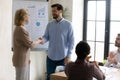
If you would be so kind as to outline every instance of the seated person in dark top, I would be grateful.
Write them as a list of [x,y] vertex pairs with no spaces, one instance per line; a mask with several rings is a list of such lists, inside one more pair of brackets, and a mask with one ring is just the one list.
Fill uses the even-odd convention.
[[93,77],[97,79],[98,80],[104,80],[105,78],[105,77],[103,73],[99,68],[98,64],[94,61],[93,63],[87,62],[89,61],[85,59],[88,57],[88,56],[90,52],[90,46],[88,45],[89,44],[83,41],[82,41],[78,43],[76,47],[76,52],[75,50],[77,57],[77,58],[75,62],[71,62],[66,65],[65,70],[65,72],[66,76],[67,74],[68,80],[93,80]]

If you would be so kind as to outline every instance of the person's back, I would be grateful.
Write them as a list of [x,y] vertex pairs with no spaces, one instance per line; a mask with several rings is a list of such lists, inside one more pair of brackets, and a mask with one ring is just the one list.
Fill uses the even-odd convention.
[[87,61],[76,60],[76,62],[72,62],[67,65],[65,71],[66,75],[67,73],[68,79],[69,80],[93,80],[93,77],[97,79],[98,80],[104,80],[105,77],[101,70],[96,67],[93,63],[85,62]]
[[65,74],[67,75],[68,79],[69,80],[93,80],[93,76],[94,77],[98,80],[104,80],[105,78],[104,74],[102,72],[99,68],[97,63],[95,61],[92,63],[90,63],[86,60],[88,55],[89,55],[90,51],[90,49],[89,45],[85,42],[81,41],[81,42],[77,44],[76,48],[76,52],[77,58],[75,62],[71,62],[66,65],[65,68]]
[[[67,66],[68,70],[67,68],[69,74],[68,79],[69,80],[92,80],[93,76],[92,78],[93,74],[93,69],[94,65],[93,64],[81,61],[76,61],[75,63],[73,62],[69,63],[68,68]],[[66,72],[67,72],[67,71],[66,70]]]

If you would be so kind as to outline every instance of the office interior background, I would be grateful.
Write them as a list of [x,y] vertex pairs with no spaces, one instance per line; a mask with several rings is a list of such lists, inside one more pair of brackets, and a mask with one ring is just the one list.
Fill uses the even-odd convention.
[[[69,13],[71,17],[68,17],[68,19],[72,21],[74,31],[75,39],[75,45],[81,40],[85,40],[89,43],[91,48],[91,52],[90,55],[92,56],[91,61],[95,60],[99,62],[103,62],[104,58],[105,60],[108,55],[108,52],[112,50],[115,50],[116,48],[114,45],[115,39],[118,33],[120,33],[120,11],[118,10],[120,7],[120,0],[49,0],[48,3],[49,6],[54,3],[60,3],[69,10],[68,15]],[[13,52],[11,51],[12,43],[12,5],[13,1],[18,1],[16,0],[1,0],[0,3],[0,80],[15,80],[15,72],[14,68],[12,64],[12,58]],[[30,74],[30,80],[43,80],[45,79],[46,65],[46,59],[47,51],[31,51],[31,55]],[[73,49],[73,53],[71,58],[73,62],[76,58],[75,52]],[[35,1],[45,1],[46,3],[46,0],[32,0]],[[49,11],[49,17],[50,15],[50,9],[48,9]],[[22,1],[29,1],[27,0],[19,0]]]

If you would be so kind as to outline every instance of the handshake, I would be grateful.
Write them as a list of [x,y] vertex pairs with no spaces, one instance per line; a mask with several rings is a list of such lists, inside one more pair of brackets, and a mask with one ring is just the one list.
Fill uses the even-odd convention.
[[43,44],[44,43],[44,39],[40,37],[38,40],[34,41],[35,44]]

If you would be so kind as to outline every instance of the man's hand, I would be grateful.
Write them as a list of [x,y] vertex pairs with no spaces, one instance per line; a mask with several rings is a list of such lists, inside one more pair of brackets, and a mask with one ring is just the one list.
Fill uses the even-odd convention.
[[112,58],[109,57],[107,58],[108,62],[112,62]]
[[113,63],[116,64],[117,64],[117,60],[115,59],[114,58],[116,54],[115,54],[112,52],[110,52],[108,58],[107,59],[108,61]]
[[112,62],[117,65],[117,63],[118,63],[116,59],[113,59]]
[[64,60],[64,64],[68,64],[67,63],[71,62],[70,58],[68,57],[67,56]]
[[114,58],[115,55],[114,52],[110,52],[109,55],[110,58]]
[[43,44],[44,43],[44,39],[40,37],[39,40],[41,41],[38,43]]
[[40,44],[41,40],[39,39],[35,41],[35,44]]

